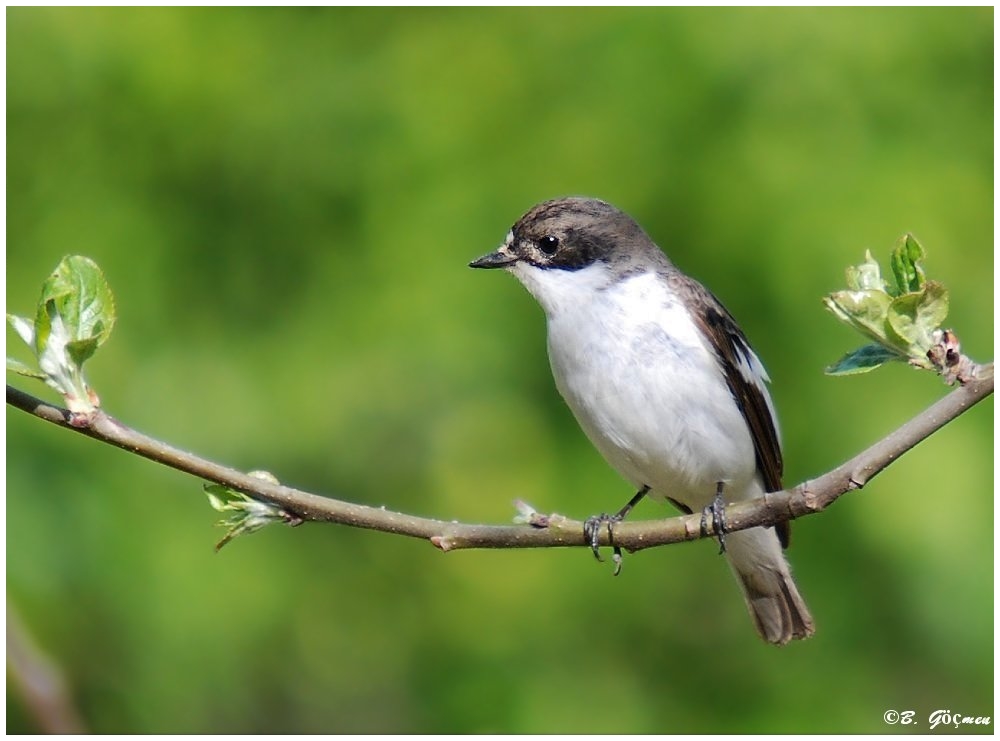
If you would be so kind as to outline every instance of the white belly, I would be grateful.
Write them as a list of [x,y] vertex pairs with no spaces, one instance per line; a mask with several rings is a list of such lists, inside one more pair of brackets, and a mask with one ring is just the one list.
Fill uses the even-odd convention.
[[558,388],[587,435],[611,465],[636,487],[650,486],[654,495],[668,496],[697,511],[711,501],[719,481],[725,482],[728,500],[751,494],[756,467],[753,443],[743,416],[731,394],[717,362],[681,304],[651,275],[640,275],[623,287],[611,286],[594,299],[548,317],[549,358]]

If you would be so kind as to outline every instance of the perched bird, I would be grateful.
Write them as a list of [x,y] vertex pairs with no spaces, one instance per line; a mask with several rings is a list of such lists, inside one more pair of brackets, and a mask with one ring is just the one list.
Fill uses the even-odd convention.
[[[573,196],[537,204],[516,222],[499,249],[469,264],[475,268],[502,268],[513,274],[539,302],[546,316],[548,354],[556,385],[587,436],[608,462],[638,490],[636,496],[616,515],[589,521],[587,531],[596,552],[598,527],[618,521],[645,495],[666,499],[685,512],[711,511],[717,524],[722,502],[754,498],[781,489],[782,459],[775,413],[766,385],[769,377],[733,317],[706,288],[680,271],[628,215],[601,200]],[[727,533],[722,544],[760,636],[769,643],[782,644],[814,634],[814,621],[794,582],[781,548],[787,544],[788,528],[786,523],[775,528],[755,528]]]

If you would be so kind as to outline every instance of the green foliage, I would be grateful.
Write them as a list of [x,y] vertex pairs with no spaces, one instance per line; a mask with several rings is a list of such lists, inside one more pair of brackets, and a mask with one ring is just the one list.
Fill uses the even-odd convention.
[[926,279],[920,263],[924,258],[924,250],[912,235],[908,234],[902,237],[891,255],[890,262],[895,280],[896,288],[893,295],[898,296],[902,294],[918,292],[925,283]]
[[[216,552],[237,537],[255,532],[268,525],[277,522],[288,522],[293,519],[280,508],[274,505],[257,500],[242,492],[217,484],[205,484],[204,489],[212,507],[219,512],[233,512],[221,521],[219,525],[227,528],[227,533],[216,545]],[[278,483],[277,478],[265,471],[253,471],[248,475],[273,483]]]
[[927,355],[941,334],[943,322],[948,312],[948,292],[941,283],[926,280],[922,265],[924,250],[912,235],[907,234],[899,240],[889,260],[896,283],[889,285],[882,277],[878,263],[867,252],[865,262],[858,266],[848,268],[846,278],[849,290],[836,292],[824,298],[825,305],[840,320],[876,342],[849,353],[827,369],[829,375],[841,375],[867,372],[891,360],[905,360],[918,367],[935,370]]
[[62,395],[69,410],[75,414],[87,414],[100,405],[97,396],[86,384],[82,371],[83,365],[108,338],[115,322],[115,312],[113,296],[101,270],[93,260],[82,256],[68,256],[63,258],[43,285],[33,321],[8,314],[8,322],[33,352],[37,361],[38,371],[10,357],[7,361],[7,371],[43,380]]
[[[508,523],[513,498],[578,519],[620,508],[633,493],[593,450],[554,389],[545,353],[542,312],[516,282],[467,270],[468,261],[496,247],[516,218],[538,200],[572,193],[603,197],[630,212],[680,267],[706,284],[736,316],[773,377],[789,484],[831,469],[934,401],[943,389],[897,364],[841,384],[821,372],[857,338],[818,304],[861,244],[886,245],[911,230],[932,250],[932,275],[950,289],[949,323],[961,333],[963,351],[981,360],[993,356],[994,93],[992,8],[11,8],[7,9],[7,307],[18,313],[34,308],[40,281],[66,252],[91,256],[111,281],[121,321],[85,372],[109,413],[144,432],[238,469],[267,468],[293,486],[445,520]],[[332,526],[268,527],[216,555],[211,513],[189,478],[9,410],[7,418],[7,589],[10,602],[63,673],[91,731],[106,733],[884,733],[887,708],[988,714],[993,702],[993,518],[993,407],[986,401],[920,445],[866,487],[821,515],[794,523],[789,560],[819,630],[814,639],[778,650],[758,642],[728,567],[708,542],[629,554],[617,579],[584,549],[442,553],[420,541]],[[8,732],[38,730],[8,680]],[[636,519],[674,514],[655,500],[638,505]],[[960,529],[942,528],[947,511],[959,513]]]

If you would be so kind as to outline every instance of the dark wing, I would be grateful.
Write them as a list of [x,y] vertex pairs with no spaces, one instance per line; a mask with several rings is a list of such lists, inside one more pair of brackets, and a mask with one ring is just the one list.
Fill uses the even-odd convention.
[[[757,466],[768,492],[782,490],[783,460],[772,406],[765,385],[767,377],[763,367],[740,328],[725,307],[704,287],[692,279],[683,276],[697,302],[701,304],[702,312],[694,312],[696,322],[710,342],[718,358],[729,388],[749,427],[755,448]],[[783,546],[787,547],[789,539],[789,524],[785,522],[775,527]]]

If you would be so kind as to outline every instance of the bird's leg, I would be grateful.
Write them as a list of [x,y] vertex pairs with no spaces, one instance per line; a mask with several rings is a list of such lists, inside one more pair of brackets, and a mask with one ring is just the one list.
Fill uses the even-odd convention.
[[621,547],[615,544],[612,526],[625,518],[639,501],[647,494],[650,489],[649,485],[643,485],[622,509],[613,515],[606,513],[589,517],[584,523],[584,536],[590,543],[594,556],[599,561],[603,561],[599,552],[599,539],[601,525],[606,525],[610,543],[613,549],[614,575],[618,575],[621,569],[622,561]]
[[725,538],[726,526],[724,510],[725,504],[723,494],[724,482],[718,481],[716,493],[711,503],[702,510],[700,526],[702,536],[709,535],[709,530],[707,524],[708,514],[712,515],[712,534],[717,536],[720,547],[720,555],[726,552]]

